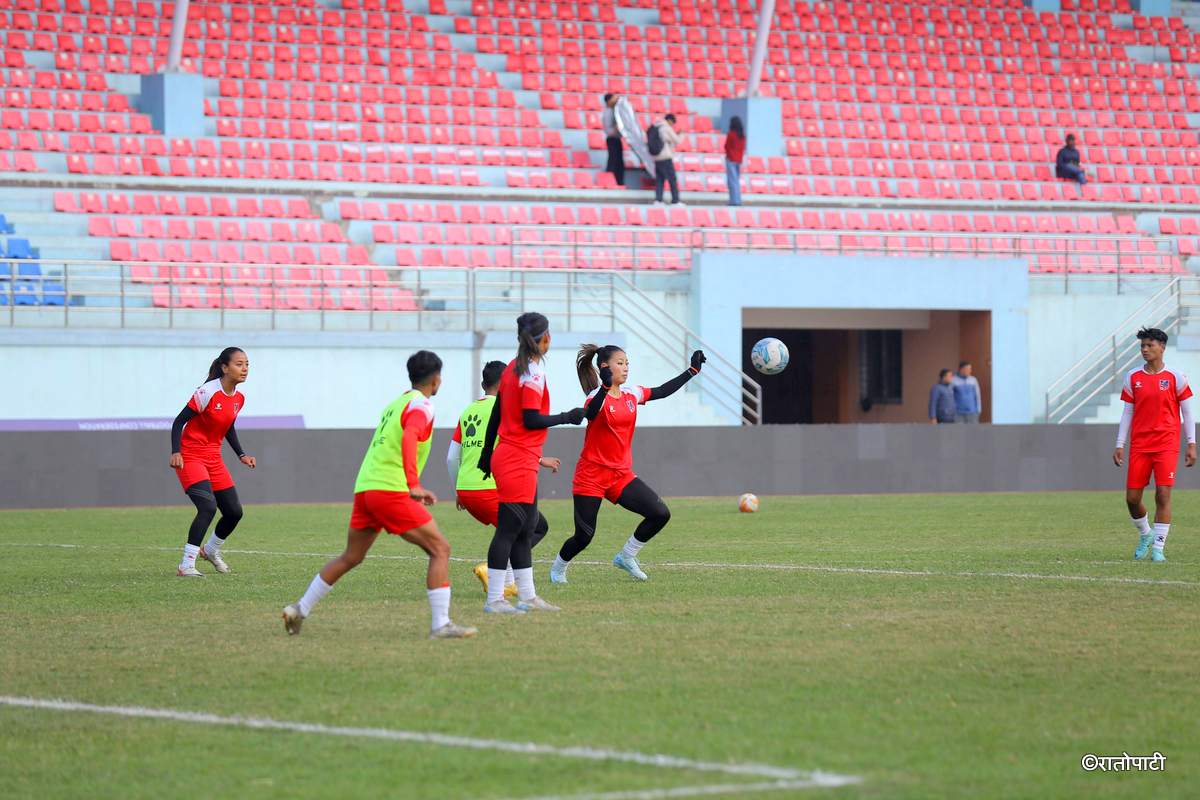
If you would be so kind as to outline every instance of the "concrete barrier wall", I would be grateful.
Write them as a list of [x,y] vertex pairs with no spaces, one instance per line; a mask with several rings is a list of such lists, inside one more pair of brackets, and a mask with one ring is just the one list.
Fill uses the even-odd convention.
[[[991,426],[849,425],[841,426],[766,426],[759,428],[647,428],[637,432],[634,465],[643,479],[665,496],[726,496],[748,491],[764,494],[967,492],[1122,489],[1124,474],[1110,463],[1115,431],[1112,426]],[[0,432],[0,508],[40,508],[137,505],[171,505],[183,502],[178,481],[167,465],[169,444],[166,432],[57,432]],[[364,430],[264,430],[244,432],[242,443],[260,464],[254,472],[237,463],[227,448],[225,454],[245,503],[349,502],[356,472],[371,432]],[[545,453],[563,458],[564,468],[557,476],[543,471],[542,497],[567,497],[582,438],[582,429],[551,429]],[[438,429],[423,483],[443,497],[449,497],[444,457],[451,431]],[[1181,473],[1180,488],[1188,488],[1192,475]]]

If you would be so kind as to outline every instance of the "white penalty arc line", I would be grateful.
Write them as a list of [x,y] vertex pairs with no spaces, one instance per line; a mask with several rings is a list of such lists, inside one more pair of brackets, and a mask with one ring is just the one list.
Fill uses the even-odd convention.
[[[1200,589],[1200,581],[1109,576],[1054,574],[1005,571],[945,571],[887,568],[853,567],[807,564],[739,563],[683,561],[650,562],[646,560],[645,565],[657,568],[802,572],[910,577],[987,578],[1142,585],[1176,586]],[[265,556],[333,558],[337,553],[320,552],[239,549],[224,547],[221,553]],[[110,549],[105,546],[64,543],[20,543],[0,542],[0,546],[73,549]],[[380,554],[371,553],[366,559],[409,561],[426,561],[425,556]],[[576,559],[571,564],[591,566],[609,566],[611,562]],[[147,546],[137,549],[176,552],[178,547]],[[480,558],[451,557],[450,561],[477,564]],[[547,559],[535,559],[535,563],[543,564],[553,563]]]
[[149,707],[98,705],[68,700],[0,695],[0,705],[52,711],[93,713],[131,718],[164,720],[186,723],[342,737],[363,738],[535,756],[545,756],[601,762],[617,762],[663,769],[674,769],[773,779],[772,782],[801,782],[823,787],[834,787],[860,782],[858,777],[821,772],[811,772],[752,763],[727,763],[700,761],[682,757],[589,747],[562,747],[536,743],[475,738],[435,733],[392,729],[338,726],[256,717],[226,716],[208,713]]

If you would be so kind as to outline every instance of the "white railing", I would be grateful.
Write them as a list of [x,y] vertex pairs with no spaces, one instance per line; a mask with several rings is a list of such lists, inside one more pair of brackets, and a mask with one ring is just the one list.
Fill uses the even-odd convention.
[[1157,327],[1170,335],[1177,331],[1183,323],[1182,280],[1174,279],[1144,302],[1048,387],[1046,393],[1045,418],[1047,423],[1058,424],[1076,421],[1075,417],[1103,393],[1112,391],[1119,385],[1124,373],[1135,366],[1140,359],[1139,342],[1131,337],[1131,333],[1141,327]]
[[[723,413],[751,425],[760,423],[761,389],[756,382],[633,283],[628,274],[616,270],[440,268],[411,268],[350,265],[174,264],[164,267],[110,261],[60,260],[37,262],[44,275],[20,275],[21,261],[0,260],[0,296],[10,301],[0,307],[0,326],[88,328],[374,331],[448,331],[481,332],[510,329],[514,316],[529,309],[548,314],[562,331],[624,331],[641,346],[675,363],[686,363],[692,349],[705,349],[710,359],[695,385],[708,402]],[[34,299],[55,303],[37,305]]]

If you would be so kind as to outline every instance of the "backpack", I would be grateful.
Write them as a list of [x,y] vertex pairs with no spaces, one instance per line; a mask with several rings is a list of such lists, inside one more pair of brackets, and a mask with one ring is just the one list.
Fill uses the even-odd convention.
[[659,130],[657,124],[653,124],[646,129],[646,140],[649,153],[653,156],[657,156],[663,151],[664,143]]

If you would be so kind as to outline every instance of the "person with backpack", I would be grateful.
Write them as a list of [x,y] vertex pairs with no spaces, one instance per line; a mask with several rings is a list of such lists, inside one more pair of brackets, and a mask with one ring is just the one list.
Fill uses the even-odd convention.
[[681,139],[674,127],[676,120],[675,114],[667,114],[663,119],[651,125],[646,132],[647,148],[655,162],[655,204],[663,204],[664,185],[669,183],[672,197],[672,204],[682,205],[679,196],[678,179],[673,160],[676,150],[681,145]]
[[726,157],[726,173],[730,204],[732,206],[742,206],[740,180],[740,172],[746,146],[746,138],[742,121],[739,116],[732,116],[729,122],[729,127],[724,146]]

